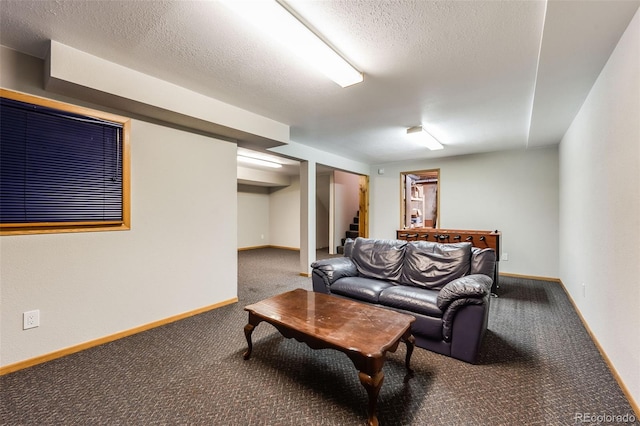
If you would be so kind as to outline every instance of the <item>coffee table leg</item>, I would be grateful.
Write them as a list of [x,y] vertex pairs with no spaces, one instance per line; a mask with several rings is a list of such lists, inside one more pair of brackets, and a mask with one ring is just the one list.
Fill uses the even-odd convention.
[[251,335],[255,326],[251,324],[247,324],[244,328],[244,332],[248,345],[248,349],[244,352],[243,356],[246,361],[250,358],[252,350],[252,346]]
[[403,341],[405,342],[407,351],[406,352],[405,364],[407,369],[409,373],[413,373],[413,372],[410,367],[410,360],[414,349],[415,343],[415,339],[413,335],[409,334],[409,336],[407,337],[403,337]]
[[262,320],[258,318],[250,313],[249,316],[249,320],[248,324],[244,328],[244,333],[248,344],[248,348],[243,355],[244,359],[247,360],[250,358],[252,350],[252,343],[251,336],[254,329]]
[[376,414],[376,410],[378,395],[384,379],[384,373],[380,370],[372,376],[364,372],[360,371],[359,374],[359,378],[362,384],[365,388],[368,394],[369,400],[369,415],[368,422],[369,426],[378,426],[378,420]]

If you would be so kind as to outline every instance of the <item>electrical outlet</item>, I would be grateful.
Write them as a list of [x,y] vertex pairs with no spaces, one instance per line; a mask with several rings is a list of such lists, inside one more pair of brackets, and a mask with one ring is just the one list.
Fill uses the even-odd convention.
[[34,310],[32,311],[24,312],[23,315],[23,330],[31,329],[32,328],[39,327],[40,323],[39,314],[40,314],[39,310]]
[[501,260],[506,261],[510,260],[509,259],[509,257],[508,253],[504,252],[503,252]]

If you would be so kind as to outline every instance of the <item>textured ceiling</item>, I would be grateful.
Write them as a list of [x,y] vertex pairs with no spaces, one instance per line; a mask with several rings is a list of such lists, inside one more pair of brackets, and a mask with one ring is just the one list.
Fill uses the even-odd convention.
[[[216,1],[4,1],[0,2],[0,44],[43,59],[50,39],[290,125],[292,141],[372,164],[509,149],[521,149],[558,143],[640,3],[640,1],[464,1],[287,0],[287,4],[365,75],[365,82],[343,89],[296,59]],[[420,123],[445,145],[445,150],[431,152],[405,139],[405,129]]]

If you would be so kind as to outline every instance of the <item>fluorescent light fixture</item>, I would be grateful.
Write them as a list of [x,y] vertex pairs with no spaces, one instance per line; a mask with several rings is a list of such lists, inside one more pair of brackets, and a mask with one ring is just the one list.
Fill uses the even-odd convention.
[[238,161],[251,164],[263,166],[273,168],[281,168],[282,166],[281,164],[274,162],[266,160],[256,158],[252,157],[248,157],[240,155],[237,156]]
[[442,144],[438,141],[421,126],[415,126],[407,129],[407,135],[425,145],[428,149],[433,150],[439,150],[444,148]]
[[226,6],[246,19],[292,51],[342,87],[346,87],[363,81],[363,74],[353,67],[298,19],[282,4],[275,0],[220,0]]

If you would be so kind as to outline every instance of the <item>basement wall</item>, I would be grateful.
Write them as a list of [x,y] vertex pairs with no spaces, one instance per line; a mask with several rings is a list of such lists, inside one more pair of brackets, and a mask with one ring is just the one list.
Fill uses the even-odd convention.
[[[500,272],[558,278],[558,150],[556,146],[527,150],[518,150],[417,161],[399,162],[373,166],[370,179],[371,190],[370,201],[370,237],[375,238],[395,238],[395,233],[401,224],[400,209],[401,195],[400,172],[440,168],[440,228],[459,229],[498,230],[502,232],[502,252],[509,254],[509,261],[500,261]],[[384,169],[384,174],[378,174],[376,169]]]
[[[5,236],[0,237],[0,299],[2,307],[0,314],[0,366],[6,366],[205,307],[234,300],[237,296],[237,245],[236,144],[134,118],[131,128],[131,231]],[[43,61],[0,46],[0,85],[6,88],[97,109],[103,109],[100,105],[84,103],[63,95],[55,95],[43,90]],[[22,331],[22,312],[40,309],[40,327]],[[127,112],[111,111],[126,116]]]
[[604,350],[638,406],[640,402],[640,288],[640,51],[640,12],[637,12],[602,71],[560,145],[560,277],[600,345]]

